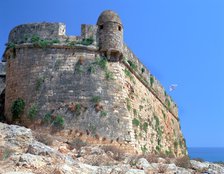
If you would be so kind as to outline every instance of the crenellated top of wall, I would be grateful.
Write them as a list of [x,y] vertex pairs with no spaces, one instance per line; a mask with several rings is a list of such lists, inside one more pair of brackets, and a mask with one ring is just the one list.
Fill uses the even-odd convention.
[[[20,25],[12,29],[9,35],[7,46],[7,48],[13,48],[17,46],[17,47],[22,45],[20,44],[24,44],[27,46],[35,44],[36,46],[40,46],[40,47],[44,46],[55,45],[73,46],[80,45],[89,45],[98,46],[98,34],[97,36],[98,26],[96,25],[90,25],[82,24],[81,29],[81,36],[67,36],[66,33],[66,28],[65,24],[61,23],[48,23],[44,22],[42,23],[36,23],[26,24]],[[3,57],[4,59],[4,54]]]
[[157,99],[161,101],[166,108],[171,112],[176,119],[178,119],[178,111],[177,106],[174,102],[170,96],[168,96],[165,90],[160,83],[150,72],[140,61],[134,54],[127,46],[128,45],[124,45],[123,49],[124,61],[125,65],[128,66],[129,70],[131,70],[131,72],[135,74],[135,75],[157,98]]
[[45,22],[41,23],[33,23],[20,25],[12,29],[9,35],[8,42],[19,43],[34,35],[36,35],[40,37],[40,38],[47,39],[57,38],[59,36],[64,36],[65,34],[66,29],[64,28],[66,27],[65,24],[61,23],[52,23]]
[[66,36],[66,28],[65,24],[61,23],[48,23],[44,22],[42,23],[35,23],[19,25],[11,30],[9,35],[8,42],[6,45],[6,49],[2,57],[2,61],[5,62],[7,58],[14,57],[15,53],[14,48],[31,47],[37,47],[44,48],[48,47],[63,48],[87,48],[91,49],[98,50],[98,25],[90,25],[82,24],[81,29],[81,36]]

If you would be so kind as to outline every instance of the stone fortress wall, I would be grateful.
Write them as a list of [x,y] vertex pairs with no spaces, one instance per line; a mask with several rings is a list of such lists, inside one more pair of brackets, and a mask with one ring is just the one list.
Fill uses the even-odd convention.
[[[96,25],[82,25],[81,30],[81,36],[66,36],[65,25],[61,23],[41,23],[27,24],[16,27],[10,32],[8,46],[4,54],[7,63],[5,115],[9,121],[13,121],[11,110],[12,103],[20,97],[25,101],[25,108],[20,120],[21,124],[28,125],[39,122],[44,118],[47,113],[53,116],[62,115],[65,121],[64,128],[77,133],[80,138],[82,135],[94,137],[103,141],[108,141],[126,147],[130,147],[139,153],[147,151],[154,152],[174,153],[177,157],[186,154],[186,146],[180,128],[176,104],[171,99],[166,93],[164,89],[155,78],[123,42],[123,27],[118,15],[111,11],[106,11],[101,14]],[[34,108],[38,111],[34,118],[30,118],[29,113]]]

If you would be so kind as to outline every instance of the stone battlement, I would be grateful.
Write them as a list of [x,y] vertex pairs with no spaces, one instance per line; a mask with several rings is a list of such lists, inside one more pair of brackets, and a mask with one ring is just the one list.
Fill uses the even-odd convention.
[[24,42],[29,38],[33,36],[39,36],[40,38],[47,39],[54,39],[59,37],[60,36],[65,36],[66,29],[64,24],[62,23],[50,23],[44,22],[42,23],[33,23],[20,25],[12,29],[9,35],[8,42],[17,43]]

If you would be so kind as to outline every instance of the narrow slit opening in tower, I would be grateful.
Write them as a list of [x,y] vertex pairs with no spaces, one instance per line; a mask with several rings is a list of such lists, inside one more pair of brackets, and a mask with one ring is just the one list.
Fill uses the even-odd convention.
[[101,25],[99,27],[101,31],[103,29],[103,25]]
[[118,26],[118,30],[121,31],[122,30],[121,26]]

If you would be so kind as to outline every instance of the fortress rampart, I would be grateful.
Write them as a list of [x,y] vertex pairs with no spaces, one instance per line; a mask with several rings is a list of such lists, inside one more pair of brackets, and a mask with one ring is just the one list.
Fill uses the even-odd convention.
[[[7,60],[6,77],[6,88],[5,115],[8,121],[15,121],[12,112],[12,104],[19,98],[24,100],[25,104],[24,110],[19,117],[19,123],[28,126],[38,122],[43,123],[47,114],[53,117],[61,116],[64,120],[64,129],[78,132],[82,135],[105,139],[132,147],[134,151],[140,152],[157,152],[172,153],[179,157],[186,153],[186,146],[180,128],[176,104],[172,100],[166,93],[163,87],[123,42],[123,27],[118,15],[111,11],[106,11],[101,14],[96,25],[82,25],[81,30],[81,36],[67,36],[64,23],[38,23],[23,25],[14,28],[10,33],[8,45],[3,57]],[[35,109],[35,116],[29,113]]]

